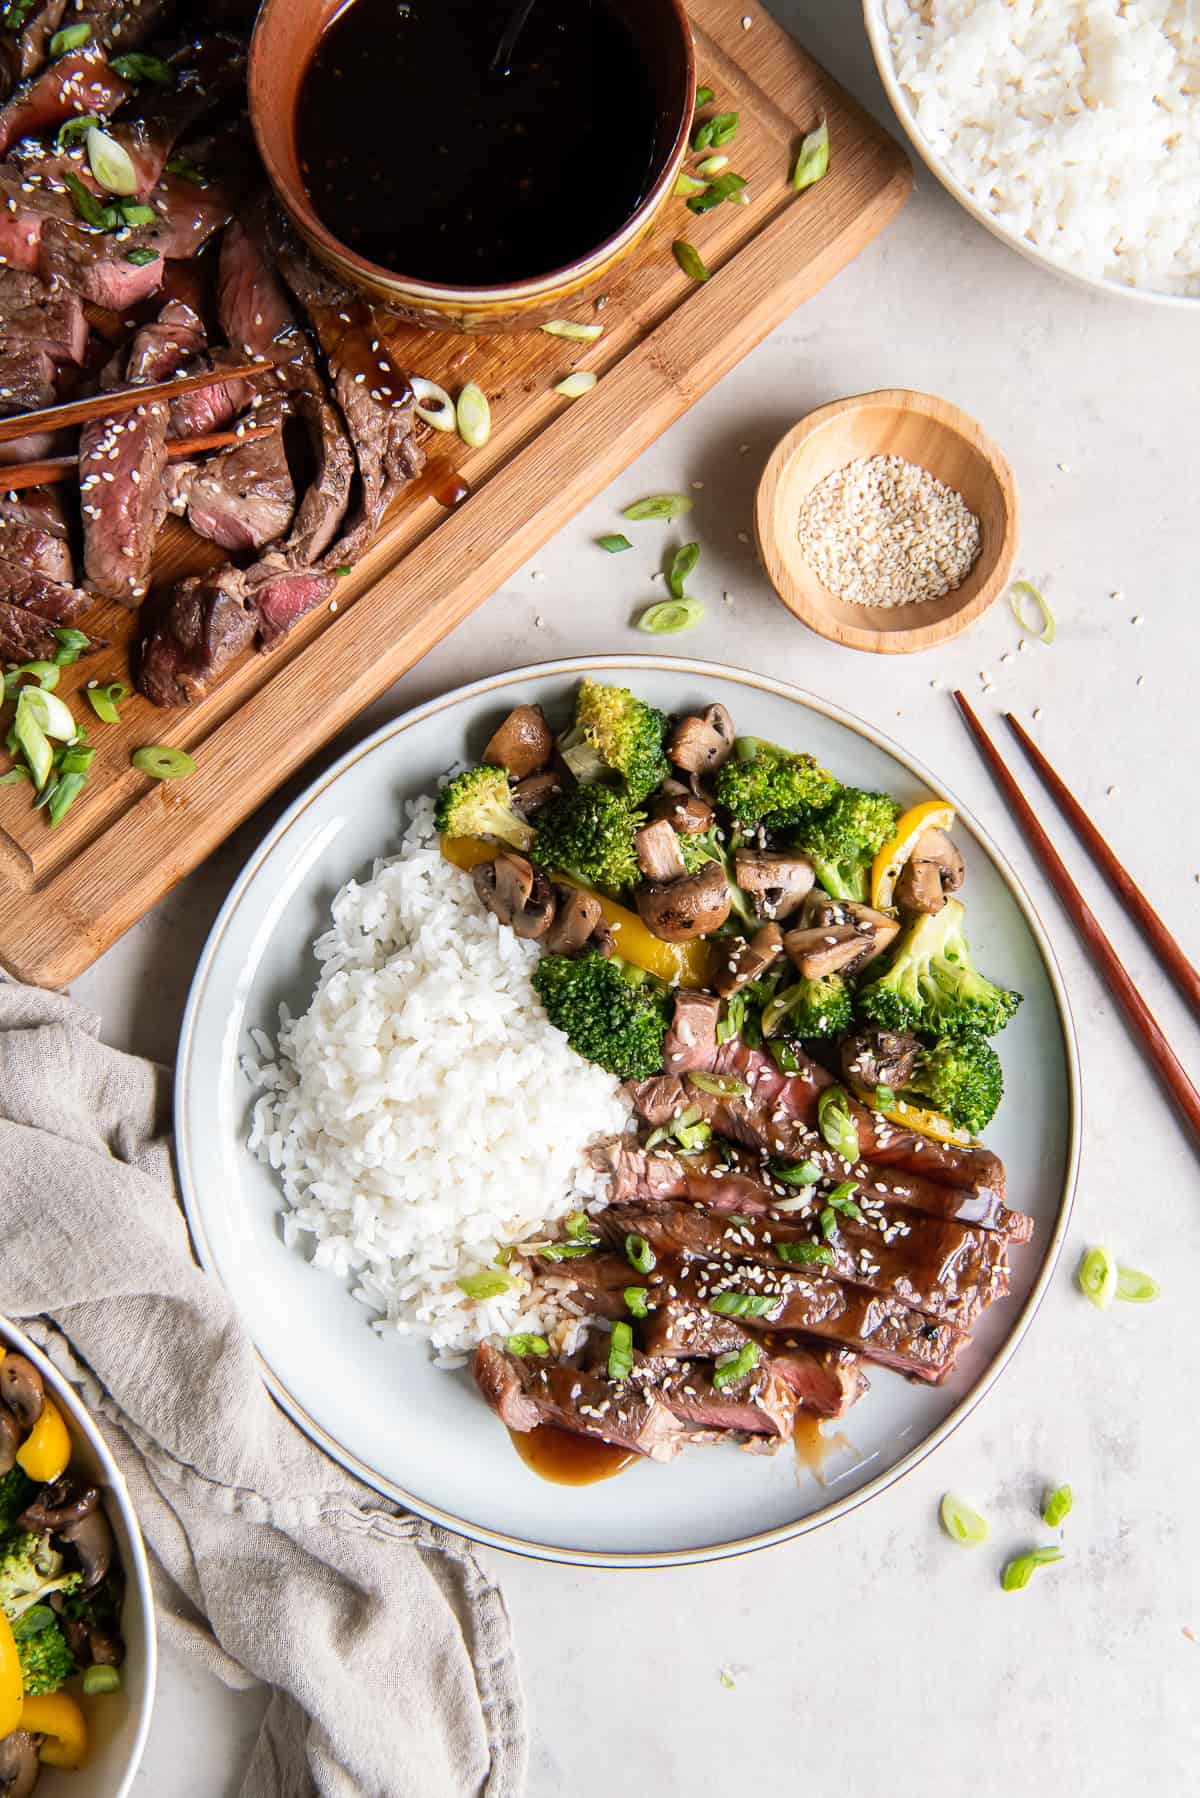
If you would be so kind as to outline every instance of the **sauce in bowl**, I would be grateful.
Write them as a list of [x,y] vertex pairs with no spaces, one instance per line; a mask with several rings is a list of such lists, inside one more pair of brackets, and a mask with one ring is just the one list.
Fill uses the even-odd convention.
[[356,254],[396,273],[438,284],[473,288],[506,285],[563,268],[605,242],[635,214],[654,178],[658,118],[653,88],[640,54],[613,0],[536,0],[505,74],[489,67],[512,12],[513,0],[350,0],[324,32],[306,69],[297,114],[297,150],[311,205],[328,230]]

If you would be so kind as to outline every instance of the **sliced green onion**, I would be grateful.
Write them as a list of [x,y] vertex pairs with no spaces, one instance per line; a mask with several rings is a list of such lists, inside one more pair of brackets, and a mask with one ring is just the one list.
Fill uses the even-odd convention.
[[804,1265],[815,1265],[828,1266],[833,1265],[835,1259],[832,1251],[823,1243],[802,1242],[798,1243],[778,1243],[774,1245],[776,1252],[785,1263]]
[[341,564],[336,566],[333,570],[334,575],[339,578],[343,578],[352,572],[352,564]]
[[748,1095],[749,1089],[745,1082],[733,1075],[715,1075],[699,1070],[692,1070],[687,1073],[686,1079],[701,1092],[724,1097],[742,1097]]
[[731,171],[721,175],[711,183],[704,193],[690,198],[687,203],[689,210],[697,214],[706,213],[725,201],[732,199],[747,185],[746,179]]
[[[71,196],[76,213],[88,225],[98,230],[109,231],[115,229],[120,219],[114,208],[104,206],[73,171],[65,171],[62,176],[63,183]],[[90,138],[92,127],[86,135]]]
[[130,52],[113,59],[108,66],[123,79],[133,82],[148,81],[164,87],[173,87],[177,81],[175,71],[159,57],[140,52]]
[[754,1317],[765,1316],[778,1307],[783,1295],[779,1293],[769,1294],[754,1294],[725,1290],[707,1301],[707,1309],[720,1315]]
[[784,1184],[794,1186],[811,1186],[821,1179],[821,1170],[818,1164],[809,1157],[797,1163],[775,1164],[771,1170],[771,1178]]
[[713,1375],[713,1386],[720,1391],[741,1380],[757,1366],[759,1359],[759,1349],[756,1343],[751,1342],[744,1345],[739,1352],[718,1358]]
[[698,543],[694,542],[683,545],[677,552],[672,559],[667,575],[667,582],[670,593],[678,600],[684,599],[684,583],[697,564],[700,552]]
[[1009,1591],[1023,1589],[1029,1582],[1034,1571],[1040,1567],[1061,1561],[1065,1558],[1062,1550],[1055,1547],[1044,1547],[1027,1553],[1010,1560],[1004,1568],[1001,1577],[1002,1590]]
[[58,686],[61,671],[58,663],[39,660],[23,664],[8,671],[4,676],[5,698],[10,699],[19,691],[22,676],[28,676],[37,681],[42,690],[51,690]]
[[507,1265],[513,1259],[514,1247],[510,1244],[500,1246],[494,1260],[494,1265],[502,1267]]
[[676,179],[673,191],[674,197],[687,197],[699,194],[705,190],[706,182],[696,178],[686,172],[681,170]]
[[512,1286],[512,1280],[506,1275],[498,1271],[485,1270],[480,1272],[459,1278],[456,1282],[457,1286],[469,1297],[476,1300],[485,1300],[497,1297],[510,1290]]
[[875,1088],[874,1102],[875,1108],[883,1108],[892,1107],[895,1102],[895,1092],[890,1086],[880,1084]]
[[535,1356],[544,1357],[549,1354],[549,1343],[543,1336],[533,1333],[515,1333],[508,1336],[506,1343],[507,1351],[518,1356]]
[[98,127],[91,127],[85,138],[88,161],[93,175],[100,186],[110,193],[121,196],[131,196],[136,194],[138,183],[137,173],[130,155],[118,141]]
[[78,746],[69,746],[60,756],[58,766],[60,774],[84,774],[88,772],[96,754],[96,749]]
[[410,375],[408,380],[414,396],[414,409],[418,417],[438,431],[449,432],[456,429],[456,408],[447,391],[437,384],[419,375]]
[[159,253],[148,247],[135,247],[126,253],[125,260],[133,266],[144,266],[159,260]]
[[543,1245],[537,1251],[541,1258],[553,1262],[581,1257],[592,1253],[599,1240],[597,1236],[586,1241],[574,1242],[554,1242]]
[[60,126],[55,138],[55,147],[60,149],[67,148],[86,137],[88,131],[101,123],[99,116],[94,114],[72,116]]
[[118,208],[124,223],[132,228],[156,223],[158,216],[153,208],[145,204],[126,201],[121,203]]
[[594,372],[580,370],[574,372],[554,385],[553,391],[566,398],[573,400],[582,397],[597,385],[598,377]]
[[35,718],[19,705],[12,729],[17,745],[23,755],[38,789],[45,787],[51,776],[53,768],[53,752],[47,738]]
[[60,742],[69,742],[76,736],[78,727],[70,710],[56,695],[40,687],[22,688],[18,701],[17,720],[24,713],[32,717],[45,735]]
[[90,640],[84,632],[70,627],[56,627],[53,633],[59,646],[54,659],[60,666],[72,664],[78,660],[81,653],[90,646]]
[[83,1672],[82,1689],[85,1695],[92,1696],[107,1694],[120,1690],[122,1682],[119,1669],[111,1665],[99,1663],[94,1663]]
[[613,533],[602,536],[596,540],[599,546],[612,555],[632,549],[633,545],[629,539],[622,533]]
[[1141,1303],[1154,1302],[1160,1295],[1160,1289],[1157,1282],[1148,1274],[1119,1265],[1114,1297],[1119,1301]]
[[566,320],[552,320],[540,326],[542,332],[561,338],[580,341],[594,341],[603,334],[604,326],[598,323],[584,324]]
[[818,1127],[823,1140],[846,1161],[856,1161],[860,1149],[858,1132],[850,1112],[848,1094],[839,1086],[831,1086],[821,1093],[818,1103]]
[[28,767],[19,762],[0,776],[0,788],[14,785],[32,780],[32,775]]
[[565,1221],[565,1229],[567,1237],[572,1240],[582,1240],[590,1235],[587,1214],[582,1211],[577,1211],[570,1214]]
[[740,115],[736,112],[726,112],[715,115],[698,126],[692,137],[692,149],[697,152],[720,147],[732,140],[738,129]]
[[131,754],[131,763],[139,771],[156,779],[169,779],[187,777],[196,771],[196,762],[187,752],[167,746],[153,745],[140,748]]
[[828,171],[830,158],[830,140],[827,122],[824,118],[818,128],[806,135],[802,141],[792,177],[793,189],[798,192],[803,191],[822,179]]
[[460,437],[471,448],[482,448],[489,440],[491,433],[491,419],[489,403],[482,389],[474,382],[465,385],[459,396],[456,410],[457,426]]
[[165,173],[175,175],[201,186],[208,184],[208,178],[203,169],[185,157],[176,156],[169,159],[165,165]]
[[1073,1505],[1073,1494],[1070,1484],[1065,1484],[1046,1492],[1043,1501],[1041,1513],[1043,1521],[1050,1527],[1054,1528],[1059,1526],[1071,1512]]
[[710,274],[698,252],[692,244],[685,240],[676,240],[671,247],[678,265],[688,277],[699,283],[709,281]]
[[629,1286],[623,1290],[623,1298],[627,1309],[635,1318],[644,1319],[649,1315],[649,1309],[647,1301],[647,1288],[639,1286]]
[[697,88],[695,99],[695,108],[698,110],[711,103],[715,97],[713,88],[703,85]]
[[1085,1252],[1075,1276],[1082,1293],[1098,1308],[1104,1310],[1108,1309],[1115,1295],[1118,1281],[1117,1265],[1109,1250],[1100,1244]]
[[[1017,621],[1023,631],[1038,638],[1043,644],[1050,645],[1055,641],[1056,628],[1054,616],[1047,602],[1039,590],[1026,580],[1019,580],[1013,584],[1010,594],[1010,606]],[[1023,613],[1023,601],[1028,596],[1039,608],[1041,618],[1040,629],[1028,623]]]
[[706,1147],[711,1140],[713,1127],[706,1122],[699,1122],[693,1125],[677,1128],[676,1139],[681,1149],[687,1153],[694,1153]]
[[957,1495],[948,1492],[942,1497],[939,1514],[943,1527],[948,1535],[959,1545],[972,1547],[979,1546],[989,1538],[989,1526],[985,1517]]
[[118,704],[129,696],[129,690],[119,681],[106,686],[89,687],[85,689],[86,696],[96,714],[102,721],[112,724],[119,722]]
[[633,1368],[633,1338],[631,1326],[623,1321],[616,1321],[612,1327],[607,1369],[609,1380],[621,1381],[627,1378]]
[[819,1220],[822,1236],[827,1242],[835,1235],[837,1227],[837,1211],[831,1206],[825,1206],[819,1214]]
[[15,1640],[23,1641],[41,1633],[56,1622],[55,1612],[47,1605],[35,1604],[21,1614],[18,1620],[13,1623],[12,1632]]
[[787,1074],[799,1073],[800,1064],[793,1049],[786,1040],[779,1038],[772,1038],[768,1041],[767,1046],[780,1072]]
[[728,165],[729,157],[723,154],[717,154],[709,157],[697,165],[697,173],[701,176],[708,178],[715,176]]
[[723,1687],[727,1689],[736,1689],[736,1682],[733,1676],[728,1670],[723,1668],[720,1673],[720,1681]]
[[85,786],[85,775],[81,772],[63,772],[55,783],[47,808],[50,827],[56,827]]
[[698,600],[687,599],[659,602],[648,608],[637,620],[637,629],[650,634],[675,634],[696,626],[704,616],[704,607]]
[[858,1189],[858,1182],[848,1181],[837,1186],[826,1195],[826,1202],[835,1212],[850,1217],[861,1224],[866,1221],[863,1212],[854,1199],[854,1195]]
[[693,502],[689,495],[678,493],[665,493],[647,497],[623,509],[622,516],[635,522],[650,520],[670,521],[691,510]]
[[92,23],[82,22],[61,29],[52,36],[49,43],[49,56],[55,59],[86,44],[92,37]]
[[653,1271],[656,1265],[656,1255],[644,1236],[633,1233],[625,1235],[624,1249],[627,1260],[639,1273],[648,1274]]

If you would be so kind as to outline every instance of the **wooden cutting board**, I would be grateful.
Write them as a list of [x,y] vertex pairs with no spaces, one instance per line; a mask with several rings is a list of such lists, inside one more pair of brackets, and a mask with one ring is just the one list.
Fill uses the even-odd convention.
[[[249,652],[206,699],[188,709],[161,712],[137,695],[122,706],[119,725],[100,724],[78,689],[87,681],[129,680],[127,652],[135,621],[116,605],[102,605],[83,623],[110,647],[65,670],[58,692],[86,722],[97,753],[84,791],[57,829],[31,807],[28,785],[0,789],[0,963],[19,978],[54,986],[78,975],[235,829],[272,791],[443,637],[796,307],[832,277],[879,232],[907,198],[912,172],[903,151],[751,0],[692,0],[699,80],[715,89],[718,106],[742,116],[729,164],[749,180],[750,205],[727,203],[700,217],[675,199],[613,283],[603,310],[575,306],[579,319],[604,324],[603,337],[583,345],[537,333],[486,338],[428,334],[400,326],[388,335],[397,362],[454,390],[473,379],[490,395],[494,432],[483,450],[431,432],[428,474],[398,500],[370,552],[341,583],[334,604],[307,617],[271,656]],[[214,565],[222,555],[172,520],[155,559],[156,582]],[[825,115],[830,123],[831,173],[798,197],[788,179],[799,141]],[[199,767],[187,780],[151,783],[129,766],[130,749],[155,742],[187,748]],[[676,236],[695,243],[713,278],[698,286],[679,271],[670,248]],[[576,366],[596,371],[600,384],[576,403],[555,395],[553,385]],[[470,495],[452,510],[438,500],[459,480]]]

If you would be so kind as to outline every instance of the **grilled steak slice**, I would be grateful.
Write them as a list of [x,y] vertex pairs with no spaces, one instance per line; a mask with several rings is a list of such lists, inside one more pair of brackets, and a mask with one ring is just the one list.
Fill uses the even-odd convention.
[[311,569],[293,570],[284,565],[271,567],[272,557],[250,570],[251,588],[258,618],[260,650],[267,651],[274,647],[302,617],[330,599],[336,588],[337,575]]
[[[0,414],[11,414],[34,410],[55,403],[57,396],[55,362],[44,349],[26,344],[13,346],[0,348]],[[4,327],[0,324],[0,338]]]
[[111,134],[129,154],[138,179],[137,198],[144,201],[158,185],[175,144],[205,112],[243,87],[246,67],[246,51],[244,42],[219,32],[186,45],[166,59],[176,75],[175,87],[142,89],[133,107],[124,109],[111,126]]
[[103,44],[93,41],[76,50],[67,53],[19,87],[0,110],[0,157],[21,139],[52,131],[76,114],[90,113],[103,118],[115,111],[133,90],[130,85],[111,69]]
[[[179,396],[170,403],[169,438],[200,436],[225,429],[233,419],[249,406],[254,398],[254,388],[244,379],[223,381],[215,378],[213,385]],[[228,348],[217,348],[206,360],[217,378],[223,369],[244,359]]]
[[951,1321],[960,1329],[969,1329],[985,1307],[1008,1291],[1007,1241],[1001,1236],[882,1207],[863,1209],[863,1224],[843,1214],[830,1241],[822,1242],[813,1227],[824,1200],[818,1196],[811,1201],[812,1219],[724,1217],[685,1201],[659,1201],[651,1204],[611,1206],[595,1220],[600,1231],[610,1242],[623,1243],[626,1233],[643,1235],[659,1257],[688,1256],[751,1261],[768,1269],[802,1264],[789,1260],[789,1251],[815,1250],[830,1260],[815,1265],[822,1274],[890,1294],[908,1306]]
[[657,1358],[711,1358],[738,1350],[752,1339],[737,1319],[695,1307],[667,1296],[662,1285],[655,1287],[653,1308],[640,1327],[640,1337],[646,1353]]
[[52,623],[69,624],[82,616],[93,604],[92,596],[69,585],[49,578],[35,569],[19,563],[0,560],[0,602],[26,609]]
[[[234,190],[215,180],[201,186],[183,176],[166,173],[150,197],[158,221],[115,236],[90,229],[50,204],[53,194],[22,195],[22,204],[10,224],[18,223],[17,238],[33,241],[35,260],[30,262],[27,242],[17,241],[15,266],[38,266],[46,280],[61,280],[87,302],[120,313],[139,304],[163,284],[165,259],[189,259],[197,254],[210,236],[230,220],[235,204]],[[5,253],[4,235],[0,231],[0,253]]]
[[137,678],[138,688],[155,704],[167,707],[188,704],[208,690],[227,664],[252,643],[256,628],[256,614],[246,598],[245,580],[238,570],[227,566],[211,574],[192,577],[177,584],[163,600],[160,612],[141,642]]
[[0,515],[0,559],[10,563],[17,563],[58,583],[73,585],[74,573],[69,546],[64,537],[43,527],[25,523],[13,518]]
[[194,471],[185,496],[192,530],[231,551],[256,550],[284,536],[294,517],[296,501],[294,486],[286,457],[282,425],[288,410],[288,396],[274,393],[252,415],[256,433],[216,456]]
[[670,1459],[688,1442],[687,1432],[651,1389],[642,1391],[632,1382],[615,1383],[587,1372],[569,1362],[514,1356],[484,1341],[477,1350],[472,1372],[484,1397],[510,1430],[523,1433],[546,1424],[596,1438],[662,1462]]
[[251,208],[250,223],[235,218],[222,239],[219,264],[217,306],[222,328],[235,353],[244,358],[279,357],[281,348],[290,348],[298,360],[311,360],[311,349],[299,328],[296,315],[262,243],[259,208]]
[[86,355],[88,335],[87,323],[78,297],[63,287],[50,288],[30,271],[0,268],[0,335],[7,349],[23,345],[47,353],[55,362],[68,361],[82,366]]
[[672,1021],[664,1039],[663,1050],[664,1066],[668,1074],[679,1075],[691,1070],[708,1068],[715,1057],[717,1049],[717,1027],[720,1015],[720,1000],[710,993],[681,989],[676,994]]
[[0,518],[48,532],[65,540],[69,534],[57,488],[51,486],[5,491],[0,477]]
[[775,1373],[790,1384],[796,1395],[799,1407],[829,1418],[840,1418],[870,1387],[858,1356],[845,1349],[823,1347],[794,1336],[768,1333],[763,1341]]
[[667,1372],[660,1372],[654,1386],[655,1394],[673,1415],[691,1429],[736,1433],[749,1437],[757,1452],[773,1452],[792,1434],[798,1403],[796,1391],[765,1354],[760,1353],[757,1364],[739,1379],[720,1389],[713,1384],[714,1366],[690,1359],[668,1365]]
[[0,600],[0,661],[21,663],[34,660],[52,659],[58,647],[51,622],[19,606]]
[[24,12],[19,24],[0,31],[0,99],[6,99],[16,86],[27,79],[40,68],[46,59],[50,39],[60,26],[68,0],[33,0],[33,6]]

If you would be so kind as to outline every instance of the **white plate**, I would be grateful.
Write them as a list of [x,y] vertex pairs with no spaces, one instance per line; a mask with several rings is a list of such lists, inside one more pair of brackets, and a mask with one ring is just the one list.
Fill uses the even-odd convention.
[[258,1347],[271,1389],[302,1428],[354,1473],[397,1501],[480,1541],[554,1560],[615,1566],[701,1562],[782,1540],[828,1521],[881,1491],[942,1441],[990,1387],[1028,1326],[1051,1274],[1066,1228],[1077,1166],[1079,1098],[1073,1028],[1053,954],[1017,878],[962,808],[956,836],[966,856],[972,940],[988,973],[1026,996],[1001,1045],[1009,1091],[989,1141],[1008,1163],[1010,1202],[1037,1219],[1035,1244],[1015,1253],[1014,1292],[987,1313],[950,1382],[942,1389],[919,1388],[886,1371],[872,1372],[872,1390],[839,1427],[852,1446],[828,1457],[823,1487],[784,1450],[771,1460],[726,1449],[694,1449],[666,1467],[638,1465],[616,1479],[582,1489],[548,1485],[527,1469],[465,1375],[436,1371],[420,1347],[379,1337],[346,1286],[282,1245],[278,1182],[244,1147],[252,1094],[238,1064],[251,1025],[273,1031],[281,998],[297,1013],[307,1007],[316,974],[309,943],[325,928],[334,892],[396,843],[403,798],[431,790],[438,774],[459,758],[476,758],[497,722],[516,703],[542,702],[553,719],[567,713],[575,682],[587,670],[622,682],[667,712],[723,701],[741,730],[812,751],[845,781],[888,790],[907,805],[944,789],[874,730],[813,696],[764,677],[678,659],[625,656],[558,662],[480,681],[388,724],[322,776],[277,824],[246,867],[221,912],[198,966],[182,1031],[176,1097],[177,1146],[185,1204],[199,1257],[226,1284]]
[[1200,307],[1200,298],[1193,295],[1175,294],[1081,273],[1006,226],[980,203],[951,173],[923,134],[905,88],[897,79],[892,54],[890,33],[885,18],[885,0],[863,0],[864,21],[877,67],[889,99],[911,143],[935,177],[956,200],[981,225],[1028,260],[1075,285],[1121,298],[1183,309]]

